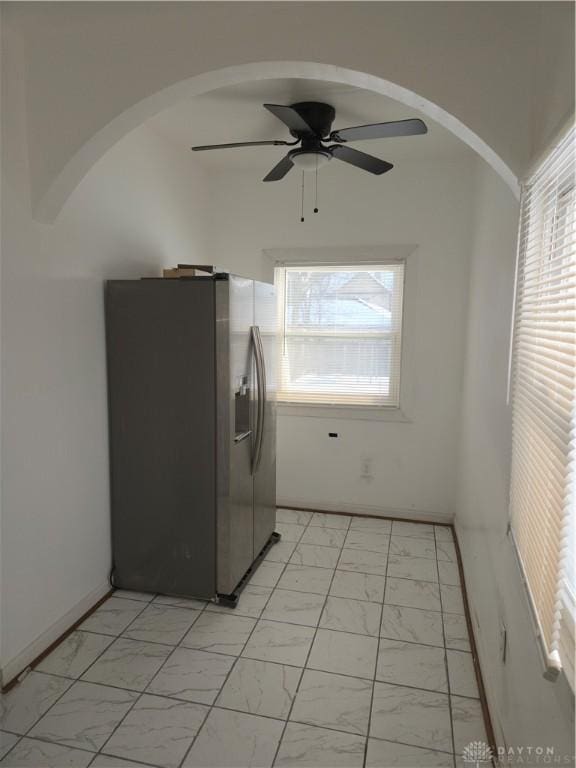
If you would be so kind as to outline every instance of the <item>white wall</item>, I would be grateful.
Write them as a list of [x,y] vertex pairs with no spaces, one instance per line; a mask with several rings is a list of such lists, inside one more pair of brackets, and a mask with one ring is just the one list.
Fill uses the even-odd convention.
[[[495,174],[482,165],[479,169],[472,248],[469,297],[470,310],[466,349],[466,362],[463,397],[458,500],[456,520],[475,632],[492,716],[499,744],[515,745],[554,746],[558,757],[574,754],[574,700],[564,679],[555,684],[544,680],[525,593],[510,542],[506,534],[509,490],[509,468],[511,444],[511,412],[506,403],[508,363],[518,210],[517,204]],[[501,663],[500,630],[502,624],[508,629],[508,647],[506,664]]]
[[[417,163],[402,161],[385,177],[373,177],[341,163],[333,163],[320,171],[320,213],[314,216],[309,189],[305,224],[299,220],[299,174],[294,173],[278,184],[263,184],[256,172],[237,172],[213,177],[213,194],[211,206],[214,258],[223,263],[233,258],[239,269],[258,277],[266,272],[260,256],[261,249],[377,246],[418,245],[414,255],[416,273],[408,276],[405,314],[409,345],[402,400],[409,421],[400,422],[380,421],[365,413],[363,419],[334,417],[320,418],[286,407],[280,410],[278,436],[278,502],[320,508],[361,508],[374,512],[399,511],[417,515],[452,516],[454,512],[455,472],[466,305],[472,184],[475,164],[467,154],[458,160]],[[328,438],[328,432],[339,432],[339,439]]]
[[[105,589],[110,560],[103,281],[107,278],[157,275],[162,265],[204,258],[206,234],[203,179],[189,154],[183,155],[146,129],[140,129],[117,145],[82,182],[55,226],[42,226],[31,219],[24,100],[23,62],[17,39],[5,33],[3,41],[2,139],[3,143],[2,214],[2,404],[1,637],[1,665],[7,679],[77,617],[79,607],[88,608]],[[28,644],[43,636],[39,646]],[[65,626],[52,626],[62,618]]]
[[[519,173],[573,108],[573,3],[341,3],[326,35],[325,4],[201,3],[4,3],[3,52],[2,390],[1,658],[4,665],[82,600],[102,588],[109,561],[102,281],[107,276],[150,274],[163,264],[204,254],[199,176],[187,172],[188,161],[143,131],[112,151],[83,183],[53,228],[32,222],[30,211],[74,153],[125,110],[161,89],[205,70],[270,59],[321,61],[391,79],[441,105],[472,128]],[[214,198],[215,225],[238,235],[219,234],[217,255],[262,275],[261,248],[326,245],[326,222],[336,244],[418,243],[418,369],[412,423],[391,424],[282,417],[280,455],[288,470],[279,487],[322,504],[351,497],[366,504],[443,512],[454,509],[456,439],[464,328],[471,169],[439,167],[407,170],[390,192],[364,200],[354,182],[323,190],[321,217],[300,227],[295,185],[251,190],[245,179],[234,179]],[[506,505],[509,422],[503,399],[516,211],[508,191],[485,175],[476,202],[480,207],[472,282],[472,304],[463,421],[459,527],[492,709],[509,742],[532,740],[570,748],[570,705],[561,689],[541,681],[518,579],[503,536]],[[323,463],[322,481],[333,484],[327,501],[320,497],[318,477],[309,470],[309,459],[325,455],[328,425],[342,434],[338,452]],[[496,620],[501,613],[507,621],[512,649],[505,669],[497,663]],[[362,443],[374,458],[372,483],[358,480],[361,452],[354,444]],[[8,26],[19,28],[24,50],[15,51]],[[348,212],[363,226],[361,235],[352,229]],[[371,180],[361,175],[364,191]]]
[[[309,2],[99,3],[3,3],[2,14],[21,30],[27,45],[29,93],[29,135],[33,202],[40,203],[68,162],[101,130],[94,156],[98,157],[123,131],[168,105],[186,94],[171,86],[200,74],[241,64],[276,61],[315,62],[354,70],[391,81],[440,106],[475,132],[518,174],[526,168],[544,129],[567,117],[573,109],[574,5],[566,2],[417,2],[339,3],[332,6]],[[545,100],[551,110],[546,126],[535,125]],[[567,62],[562,78],[557,78],[557,66]],[[555,21],[548,24],[542,38],[543,23],[552,14]],[[554,96],[548,97],[554,77]],[[541,40],[547,45],[542,55]],[[121,124],[113,122],[122,114]]]
[[[536,52],[537,58],[534,76],[539,82],[533,93],[533,129],[531,154],[533,161],[539,162],[542,156],[567,128],[567,124],[574,119],[574,102],[566,99],[567,94],[571,93],[573,99],[575,91],[575,65],[574,22],[568,24],[566,3],[546,3],[540,10],[539,38]],[[571,3],[573,12],[575,4]]]

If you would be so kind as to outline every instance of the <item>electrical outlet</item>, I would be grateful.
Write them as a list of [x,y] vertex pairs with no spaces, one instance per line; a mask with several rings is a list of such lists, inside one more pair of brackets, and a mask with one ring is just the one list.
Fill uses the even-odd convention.
[[373,479],[372,468],[372,458],[368,456],[362,456],[361,461],[361,477],[366,480],[370,481]]

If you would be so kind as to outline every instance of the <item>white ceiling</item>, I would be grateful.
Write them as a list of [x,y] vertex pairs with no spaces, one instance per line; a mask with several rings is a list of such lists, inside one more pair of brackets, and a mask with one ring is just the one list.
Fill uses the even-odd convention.
[[[306,100],[323,101],[337,109],[333,129],[371,123],[419,117],[420,113],[382,95],[342,84],[311,80],[282,79],[249,82],[216,90],[183,102],[163,112],[148,122],[149,127],[186,153],[191,146],[216,143],[281,139],[292,140],[287,128],[261,105],[265,103],[288,104]],[[428,134],[411,137],[355,142],[354,147],[373,154],[395,164],[403,160],[429,160],[437,158],[461,157],[472,152],[467,146],[445,129],[426,118]],[[264,146],[199,152],[193,155],[204,168],[215,171],[247,169],[263,176],[289,149],[285,147]]]

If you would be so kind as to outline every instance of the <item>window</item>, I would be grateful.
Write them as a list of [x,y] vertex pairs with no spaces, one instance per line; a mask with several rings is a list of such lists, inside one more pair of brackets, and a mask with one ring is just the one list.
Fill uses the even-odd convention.
[[547,664],[546,676],[553,679],[563,667],[572,685],[574,681],[574,611],[576,588],[574,549],[575,541],[575,456],[576,248],[575,133],[573,129],[532,177],[524,188],[521,218],[512,364],[512,413],[513,421],[510,512],[512,532],[538,624]]
[[352,406],[399,406],[404,261],[392,263],[354,266],[287,266],[277,269],[281,344],[279,401],[284,402]]

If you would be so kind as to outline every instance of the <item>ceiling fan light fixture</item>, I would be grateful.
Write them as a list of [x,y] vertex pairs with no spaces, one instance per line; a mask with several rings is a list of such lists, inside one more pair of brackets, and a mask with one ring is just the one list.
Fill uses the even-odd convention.
[[325,165],[331,160],[332,156],[328,151],[310,150],[294,150],[290,153],[290,157],[294,165],[299,169],[305,171],[315,171]]

